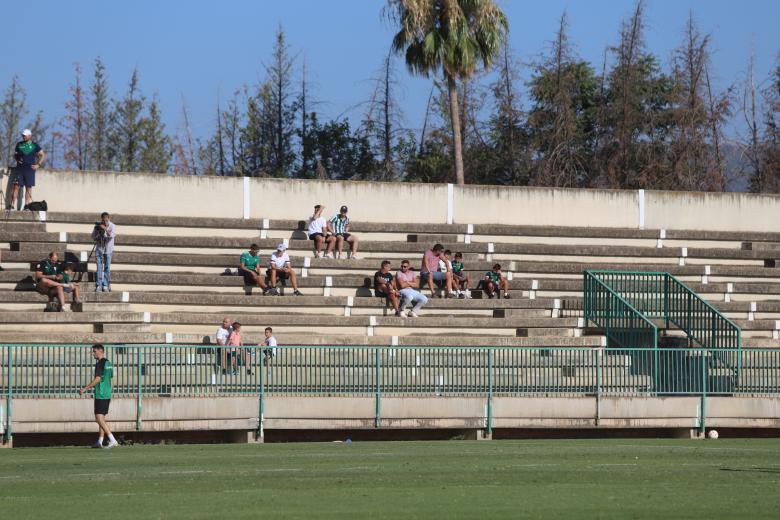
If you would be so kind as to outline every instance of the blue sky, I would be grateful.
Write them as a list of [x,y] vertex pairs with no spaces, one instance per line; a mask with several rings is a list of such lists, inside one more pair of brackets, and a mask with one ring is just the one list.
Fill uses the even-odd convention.
[[[118,2],[45,0],[28,4],[34,12],[26,12],[15,21],[10,1],[6,3],[0,78],[0,88],[5,88],[16,73],[27,91],[30,110],[43,110],[48,120],[61,116],[74,61],[81,63],[89,78],[94,58],[99,55],[106,64],[114,96],[122,94],[134,66],[139,69],[144,94],[159,96],[169,132],[175,132],[180,122],[181,96],[187,99],[196,135],[204,136],[212,131],[217,97],[224,99],[243,84],[255,84],[263,78],[263,62],[269,59],[276,28],[281,23],[299,63],[305,55],[315,86],[314,96],[323,102],[318,111],[334,118],[369,97],[372,87],[368,80],[380,66],[394,30],[380,15],[384,0],[289,0],[221,1],[137,0]],[[703,32],[712,33],[715,76],[722,87],[736,81],[744,73],[751,48],[755,49],[758,75],[762,80],[771,72],[780,48],[777,23],[780,18],[780,2],[773,0],[647,0],[647,45],[666,65],[680,40],[688,12],[693,10]],[[548,0],[544,1],[498,0],[510,20],[512,45],[519,58],[527,62],[539,56],[548,46],[564,8],[569,13],[571,38],[581,56],[600,67],[605,46],[616,43],[620,21],[631,13],[633,2],[624,0]],[[399,60],[402,103],[409,128],[419,126],[431,80],[409,76]]]

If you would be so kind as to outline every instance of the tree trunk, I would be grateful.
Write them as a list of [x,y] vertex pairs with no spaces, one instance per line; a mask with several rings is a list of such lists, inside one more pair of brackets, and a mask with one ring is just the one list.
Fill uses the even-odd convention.
[[452,126],[453,136],[454,161],[455,165],[456,183],[459,185],[465,185],[463,160],[462,141],[462,136],[460,120],[460,115],[458,99],[458,92],[456,82],[452,76],[447,75],[448,90],[450,103],[450,117]]

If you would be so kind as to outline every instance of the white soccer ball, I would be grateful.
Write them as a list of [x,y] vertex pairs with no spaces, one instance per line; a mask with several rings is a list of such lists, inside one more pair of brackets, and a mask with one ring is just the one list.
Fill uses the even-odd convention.
[[719,437],[718,431],[716,430],[710,430],[708,433],[708,438],[713,439],[718,439]]

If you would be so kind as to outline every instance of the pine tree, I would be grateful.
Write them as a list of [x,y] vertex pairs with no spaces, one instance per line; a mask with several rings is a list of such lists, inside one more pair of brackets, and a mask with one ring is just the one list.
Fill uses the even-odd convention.
[[[0,107],[0,144],[3,148],[0,148],[0,166],[16,166],[13,158],[15,145],[20,139],[20,125],[27,112],[26,101],[26,92],[20,83],[18,76],[13,76],[9,85],[6,89]],[[38,136],[34,134],[34,138],[37,140]]]
[[69,86],[69,97],[65,105],[66,114],[63,119],[65,146],[63,158],[66,164],[72,166],[81,171],[87,169],[88,165],[89,120],[87,109],[87,102],[86,95],[82,86],[82,73],[80,65],[77,61],[74,65],[74,83]]
[[588,185],[592,174],[592,143],[596,122],[598,82],[593,69],[590,64],[574,56],[567,34],[568,20],[565,12],[561,17],[550,56],[537,66],[531,81],[531,96],[533,104],[528,119],[528,125],[533,152],[537,159],[533,184],[545,186],[576,187]]
[[286,41],[285,35],[280,25],[277,30],[271,63],[266,68],[269,88],[268,93],[269,99],[265,107],[266,114],[274,122],[268,168],[268,172],[275,177],[286,177],[290,175],[295,158],[295,154],[292,147],[292,138],[295,132],[295,104],[292,100],[292,73],[294,62],[289,53],[290,48]]
[[151,102],[149,103],[147,116],[142,120],[139,159],[139,170],[145,172],[153,172],[164,173],[169,171],[172,153],[170,138],[165,134],[165,127],[162,121],[158,102],[156,98],[152,98]]
[[486,180],[492,183],[515,185],[527,185],[530,180],[531,170],[527,131],[525,127],[525,115],[520,104],[521,94],[518,88],[520,82],[519,65],[511,50],[508,41],[505,41],[499,61],[498,77],[491,87],[494,103],[493,111],[488,122],[492,146],[494,150],[490,161],[483,167],[488,170]]
[[114,119],[112,126],[111,147],[116,166],[120,171],[129,172],[136,172],[139,168],[139,159],[142,146],[142,137],[144,124],[143,113],[145,99],[140,91],[138,71],[134,70],[128,84],[128,89],[124,98],[115,104]]
[[90,104],[88,117],[89,121],[88,125],[90,132],[87,149],[90,168],[100,171],[111,170],[112,164],[111,150],[109,141],[112,131],[110,124],[113,118],[109,96],[109,86],[102,60],[99,57],[95,59],[93,80],[90,89]]
[[728,113],[728,97],[717,96],[712,93],[708,70],[710,59],[709,36],[700,33],[691,13],[686,25],[683,44],[674,52],[673,63],[674,91],[672,97],[673,101],[669,175],[660,179],[656,187],[670,189],[718,191],[725,189],[726,177],[716,144],[720,137],[723,121]]

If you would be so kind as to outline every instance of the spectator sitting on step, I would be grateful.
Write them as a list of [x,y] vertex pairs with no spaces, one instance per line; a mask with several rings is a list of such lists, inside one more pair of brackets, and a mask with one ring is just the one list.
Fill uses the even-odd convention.
[[230,358],[231,374],[237,374],[237,358],[240,358],[242,364],[247,367],[247,374],[251,375],[250,367],[247,364],[246,353],[246,349],[236,348],[242,346],[241,329],[242,325],[238,321],[232,323],[232,331],[229,336],[227,342],[227,353]]
[[402,316],[400,310],[398,297],[399,292],[394,281],[394,277],[391,273],[391,262],[386,260],[381,263],[380,270],[375,273],[374,278],[374,286],[375,296],[386,299],[393,306],[396,316]]
[[457,295],[453,292],[452,279],[452,272],[443,272],[439,270],[439,260],[445,247],[440,244],[435,244],[433,247],[425,252],[423,258],[420,273],[420,289],[426,281],[431,292],[431,298],[436,298],[436,289],[433,282],[443,282],[444,280],[448,297],[454,297]]
[[400,269],[396,274],[396,282],[402,299],[399,309],[401,313],[408,303],[416,303],[408,313],[408,317],[418,317],[420,309],[428,303],[428,298],[418,291],[420,284],[420,279],[411,267],[408,260],[403,260],[401,264]]
[[263,349],[264,358],[267,359],[275,357],[276,353],[277,341],[273,335],[273,331],[271,327],[266,327],[264,331],[265,341],[264,339],[263,345],[267,348]]
[[[48,296],[50,301],[56,298],[59,304],[59,312],[64,310],[66,284],[63,280],[63,274],[58,260],[58,256],[56,252],[50,252],[47,258],[37,264],[36,263],[34,276],[36,284],[35,288],[38,293]],[[72,302],[77,305],[81,303],[79,297],[78,290],[72,293]]]
[[344,242],[349,243],[350,249],[349,258],[354,259],[358,259],[357,252],[358,244],[358,240],[356,236],[350,232],[350,221],[347,215],[348,209],[345,205],[341,206],[339,214],[335,215],[328,223],[328,231],[335,236],[335,243],[337,250],[337,258],[341,258],[343,250]]
[[[221,325],[218,329],[215,335],[217,345],[224,347],[227,346],[228,340],[232,332],[233,332],[232,323],[229,317],[224,317]],[[227,361],[227,349],[222,347],[219,351],[219,359],[221,362],[222,373],[226,373]]]
[[275,290],[269,290],[264,281],[260,269],[260,263],[261,259],[259,255],[259,246],[253,242],[248,251],[244,252],[240,258],[240,266],[239,270],[243,277],[245,285],[252,287],[256,286],[261,288],[264,294],[276,294]]
[[293,294],[297,296],[303,295],[298,288],[296,272],[292,269],[290,258],[286,252],[287,246],[283,243],[279,243],[275,252],[271,254],[267,273],[270,279],[270,286],[275,292],[277,280],[284,280],[289,279],[294,290]]
[[326,248],[323,258],[329,258],[337,238],[327,231],[327,222],[322,216],[325,206],[319,204],[314,206],[314,212],[308,221],[307,232],[308,238],[314,242],[314,250],[315,258],[320,258],[322,248],[324,244]]
[[62,272],[63,293],[72,293],[73,301],[72,310],[78,310],[74,308],[81,304],[80,295],[80,290],[77,283],[73,282],[75,275],[75,266],[71,263],[66,263]]
[[454,261],[451,263],[453,280],[453,285],[459,297],[469,299],[471,298],[470,285],[470,280],[465,274],[463,261],[463,256],[461,252],[455,252]]
[[501,296],[501,291],[504,291],[504,298],[510,298],[507,279],[504,276],[501,270],[502,269],[500,264],[496,263],[493,267],[492,270],[487,272],[483,280],[483,284],[487,293],[489,300],[495,297],[500,298]]

